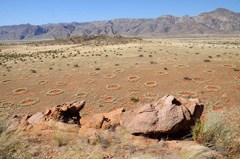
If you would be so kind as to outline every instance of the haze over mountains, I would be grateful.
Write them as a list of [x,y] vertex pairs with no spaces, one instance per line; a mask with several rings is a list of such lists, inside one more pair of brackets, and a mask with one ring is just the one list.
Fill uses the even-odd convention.
[[223,8],[219,8],[211,12],[202,13],[197,16],[192,17],[187,15],[180,17],[169,15],[163,15],[157,18],[153,19],[117,19],[101,21],[86,22],[80,23],[75,22],[71,23],[63,23],[55,24],[37,25],[24,24],[18,25],[4,26],[0,26],[0,41],[15,40],[32,40],[55,39],[77,35],[90,35],[107,34],[105,35],[119,34],[125,36],[152,37],[164,36],[171,35],[180,35],[201,34],[205,35],[212,34],[231,34],[240,33],[240,14]]

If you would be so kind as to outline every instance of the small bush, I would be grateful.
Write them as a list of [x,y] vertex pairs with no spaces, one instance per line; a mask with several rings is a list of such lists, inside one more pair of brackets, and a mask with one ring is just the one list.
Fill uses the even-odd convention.
[[187,76],[185,76],[184,79],[187,80],[193,80]]
[[204,62],[210,62],[210,60],[206,59],[205,58]]
[[77,64],[74,65],[75,69],[76,68],[80,66]]
[[100,68],[95,68],[95,70],[100,70]]
[[61,147],[62,146],[66,145],[68,140],[67,141],[66,135],[64,135],[60,133],[56,133],[55,135],[54,133],[53,140],[55,141],[57,145]]
[[37,73],[37,71],[35,70],[31,70],[32,73]]
[[235,71],[239,71],[239,69],[235,68],[232,69]]
[[139,102],[139,98],[131,97],[130,100],[134,102]]

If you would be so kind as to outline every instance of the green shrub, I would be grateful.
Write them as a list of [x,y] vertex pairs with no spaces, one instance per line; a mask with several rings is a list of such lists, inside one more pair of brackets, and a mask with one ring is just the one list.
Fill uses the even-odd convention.
[[205,58],[204,62],[210,62],[210,60],[206,59]]
[[134,102],[139,102],[139,98],[131,97],[130,100]]

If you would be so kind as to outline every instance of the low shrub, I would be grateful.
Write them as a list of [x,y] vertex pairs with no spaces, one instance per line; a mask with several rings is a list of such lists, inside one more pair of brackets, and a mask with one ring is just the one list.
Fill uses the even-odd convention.
[[205,145],[210,147],[222,153],[228,157],[229,158],[236,158],[240,157],[240,142],[236,140],[239,139],[237,135],[239,131],[238,125],[237,125],[235,120],[239,120],[239,117],[235,118],[233,114],[235,114],[233,112],[221,111],[216,111],[210,110],[212,111],[209,111],[204,121],[200,121],[200,120],[196,121],[196,124],[192,127],[192,131],[191,131],[193,139],[198,142]]

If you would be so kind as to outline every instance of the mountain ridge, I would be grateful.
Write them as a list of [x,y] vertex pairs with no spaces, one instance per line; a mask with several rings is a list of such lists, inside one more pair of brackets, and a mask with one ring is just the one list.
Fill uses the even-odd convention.
[[181,17],[177,17],[172,15],[162,15],[156,18],[148,18],[146,19],[142,18],[136,19],[126,18],[122,18],[109,20],[86,22],[77,23],[79,22],[48,24],[40,25],[22,24],[18,25],[0,26],[0,41],[15,40],[34,40],[51,39],[55,39],[77,35],[96,35],[103,34],[108,35],[119,34],[123,36],[151,37],[155,37],[173,35],[194,35],[199,34],[203,35],[216,34],[231,34],[240,33],[240,13],[234,12],[230,10],[223,8],[218,8],[210,12],[201,13],[197,16],[193,16],[185,15]]

